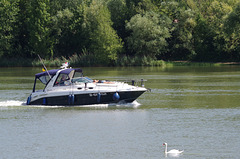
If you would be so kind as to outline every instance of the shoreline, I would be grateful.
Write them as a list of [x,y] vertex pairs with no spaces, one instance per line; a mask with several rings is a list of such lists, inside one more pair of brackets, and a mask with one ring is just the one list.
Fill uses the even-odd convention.
[[[43,59],[44,64],[48,67],[56,67],[61,66],[62,63],[66,62],[70,62],[70,66],[75,67],[75,66],[80,67],[133,67],[142,66],[147,67],[151,66],[156,67],[161,67],[182,66],[212,66],[233,65],[240,65],[240,62],[230,62],[232,61],[226,62],[206,62],[186,61],[168,61],[148,59],[139,57],[127,58],[127,60],[123,61],[124,60],[120,59],[117,61],[112,63],[112,65],[106,65],[102,64],[92,63],[92,60],[87,61],[87,62],[82,59],[75,59],[71,58],[67,59],[63,57],[59,57],[61,58],[49,59],[50,60]],[[0,60],[0,67],[42,67],[42,64],[40,60],[36,59],[32,59],[28,58],[29,59],[23,58],[14,58],[10,59],[4,58]]]

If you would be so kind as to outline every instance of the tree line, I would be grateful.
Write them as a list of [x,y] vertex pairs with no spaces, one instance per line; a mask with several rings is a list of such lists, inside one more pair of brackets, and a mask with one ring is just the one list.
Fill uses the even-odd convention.
[[240,61],[240,0],[134,0],[33,0],[0,0],[0,58],[20,58],[32,59],[36,58],[38,54],[44,58],[69,57],[82,55],[91,57],[100,64],[110,64],[124,57],[135,57],[168,60],[185,60],[205,62],[228,61]]

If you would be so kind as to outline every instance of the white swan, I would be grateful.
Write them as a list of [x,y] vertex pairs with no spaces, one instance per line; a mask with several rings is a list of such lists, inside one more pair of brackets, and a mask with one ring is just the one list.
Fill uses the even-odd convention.
[[165,147],[165,155],[168,154],[176,156],[179,155],[184,152],[184,150],[180,151],[180,150],[173,149],[169,151],[167,151],[167,143],[163,143],[163,144]]

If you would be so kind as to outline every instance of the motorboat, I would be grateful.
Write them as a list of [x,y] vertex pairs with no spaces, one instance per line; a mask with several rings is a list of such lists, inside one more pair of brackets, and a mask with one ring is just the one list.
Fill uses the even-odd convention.
[[[133,80],[131,84],[129,84],[126,82],[113,81],[101,80],[93,80],[87,77],[83,76],[83,71],[79,68],[72,68],[62,67],[64,68],[50,70],[35,74],[35,79],[33,89],[31,94],[27,99],[27,105],[67,106],[77,106],[99,104],[105,104],[116,103],[121,102],[130,103],[134,101],[147,90],[144,86],[137,86]],[[44,89],[40,90],[35,89],[40,87],[38,86],[42,82]]]

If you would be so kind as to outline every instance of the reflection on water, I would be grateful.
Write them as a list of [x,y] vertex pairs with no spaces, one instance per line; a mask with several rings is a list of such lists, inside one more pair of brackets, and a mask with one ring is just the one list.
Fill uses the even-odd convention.
[[1,140],[0,149],[1,158],[57,158],[61,159],[70,158],[96,158],[100,159],[110,158],[114,159],[125,158],[136,158],[140,159],[151,158],[155,159],[165,158],[164,151],[163,142],[167,142],[169,150],[174,148],[179,149],[184,149],[184,153],[179,158],[189,159],[216,158],[239,158],[238,149],[239,151],[240,113],[239,95],[240,89],[240,66],[225,66],[221,67],[175,67],[171,68],[149,67],[111,68],[83,68],[84,74],[94,79],[124,80],[139,79],[146,79],[145,87],[151,88],[151,92],[144,93],[136,102],[129,104],[99,105],[80,107],[30,107],[25,105],[27,98],[31,92],[34,80],[34,74],[40,72],[42,68],[0,68],[0,123],[1,129],[0,142]]

